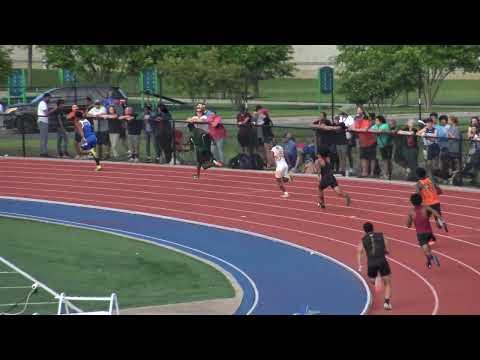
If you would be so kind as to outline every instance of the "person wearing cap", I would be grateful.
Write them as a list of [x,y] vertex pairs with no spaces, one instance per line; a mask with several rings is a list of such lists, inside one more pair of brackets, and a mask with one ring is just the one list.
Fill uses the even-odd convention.
[[90,109],[87,113],[87,118],[93,119],[94,130],[96,134],[97,138],[97,144],[99,148],[99,154],[100,158],[102,158],[104,147],[106,148],[105,157],[106,159],[109,155],[110,151],[110,144],[108,132],[108,121],[102,117],[107,114],[107,111],[103,105],[102,105],[101,101],[97,99],[94,103],[94,107]]
[[48,104],[52,96],[47,92],[39,103],[37,107],[37,123],[40,134],[40,156],[44,157],[48,157],[48,142],[49,120],[49,116],[53,114],[57,111],[57,107],[49,110]]
[[197,169],[196,173],[193,177],[194,180],[198,180],[200,177],[200,169],[202,168],[205,170],[213,166],[222,167],[223,163],[215,159],[211,152],[211,147],[212,139],[208,132],[195,126],[195,120],[189,118],[187,126],[190,132],[190,136],[189,141],[192,151],[195,151],[197,160]]
[[440,153],[440,147],[437,141],[437,131],[434,126],[433,120],[430,118],[425,119],[426,126],[416,133],[423,138],[424,148],[424,158],[426,161],[426,168],[429,175],[432,177],[433,163],[438,157]]
[[206,113],[206,105],[202,103],[198,103],[195,109],[195,114],[191,119],[195,124],[196,122],[196,127],[205,131],[208,131],[208,126],[209,128],[208,121],[208,117]]

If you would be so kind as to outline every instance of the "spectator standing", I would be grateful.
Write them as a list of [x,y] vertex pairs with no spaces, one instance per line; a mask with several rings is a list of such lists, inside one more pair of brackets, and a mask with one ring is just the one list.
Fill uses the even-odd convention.
[[328,124],[327,115],[325,112],[320,112],[320,115],[318,119],[313,122],[313,127],[317,128],[315,132],[315,136],[317,149],[318,149],[323,145],[328,145],[325,143],[326,139],[324,135],[326,134],[319,125],[326,125]]
[[227,134],[226,130],[222,122],[221,118],[216,112],[212,111],[210,116],[208,117],[209,127],[208,131],[213,141],[211,146],[214,157],[216,159],[223,163],[224,163],[224,150],[223,152],[224,144],[224,139],[226,138]]
[[435,168],[443,171],[447,170],[448,173],[448,167],[450,162],[449,157],[449,140],[448,131],[450,126],[448,124],[448,116],[442,114],[438,119],[438,124],[436,124],[434,120],[434,126],[436,130],[437,138],[437,142],[440,149],[440,153],[436,160]]
[[237,138],[241,148],[242,153],[246,154],[247,150],[251,156],[253,152],[252,149],[251,132],[252,128],[251,125],[252,121],[252,117],[250,113],[244,108],[237,115],[237,119],[238,133]]
[[131,155],[129,161],[135,162],[139,162],[139,151],[140,139],[141,131],[143,127],[143,120],[137,120],[136,115],[134,112],[132,107],[127,107],[125,110],[125,115],[119,117],[120,120],[126,121],[127,125],[128,136],[129,148]]
[[115,98],[113,96],[113,91],[111,90],[109,90],[106,97],[103,102],[103,106],[107,109],[112,105],[116,104],[115,103]]
[[[119,139],[123,146],[126,150],[128,155],[128,159],[132,158],[131,157],[131,152],[129,147],[128,140],[127,122],[125,121],[121,121],[122,126],[121,128],[120,135]],[[119,117],[125,115],[125,109],[127,108],[127,104],[125,99],[119,99],[116,103],[116,113],[117,113]]]
[[459,122],[457,117],[453,116],[448,116],[448,127],[447,132],[449,140],[448,141],[449,169],[449,176],[451,171],[455,171],[460,169],[460,162],[461,156],[460,143],[462,139],[459,127]]
[[43,96],[37,107],[37,124],[39,129],[40,135],[40,156],[44,157],[48,157],[48,145],[49,123],[49,116],[55,113],[56,109],[49,109],[48,104],[52,96],[48,93]]
[[372,132],[377,132],[377,146],[379,150],[382,159],[383,171],[383,179],[391,179],[392,171],[392,164],[393,144],[391,136],[389,135],[391,132],[390,127],[386,120],[382,115],[378,115],[375,119],[375,124],[371,128]]
[[85,112],[83,113],[87,114],[94,106],[94,103],[91,97],[87,96],[85,99]]
[[292,134],[290,133],[286,133],[284,139],[284,143],[282,147],[283,147],[285,159],[288,165],[289,170],[295,167],[297,163],[297,144],[296,146],[295,140]]
[[[103,116],[107,114],[106,108],[102,105],[101,101],[97,99],[94,103],[94,107],[89,110],[86,117],[93,119],[94,129],[97,139],[97,144],[99,151],[98,155],[100,159],[108,157],[110,152],[110,144],[108,132],[108,121],[104,120]],[[103,152],[104,148],[108,151]]]
[[472,140],[475,135],[479,132],[480,125],[480,121],[478,117],[472,117],[469,124],[467,132],[467,138],[470,140]]
[[55,115],[56,119],[57,131],[57,149],[58,157],[63,158],[71,157],[68,152],[68,134],[64,126],[66,119],[65,113],[64,113],[62,108],[65,103],[64,99],[59,99],[56,104],[57,106]]
[[273,130],[273,123],[271,119],[268,111],[264,113],[265,116],[263,120],[263,127],[262,127],[264,143],[264,147],[266,155],[266,164],[267,168],[271,168],[275,167],[275,161],[273,156],[273,152],[270,150],[273,148],[275,140]]
[[333,126],[338,128],[334,131],[333,131],[331,135],[332,141],[335,146],[337,158],[335,164],[337,165],[338,171],[341,175],[346,176],[347,174],[347,169],[346,165],[347,161],[348,145],[348,141],[346,135],[347,131],[347,127],[345,123],[340,121],[340,116],[335,116]]
[[122,127],[122,122],[119,118],[119,116],[114,105],[110,105],[107,110],[107,114],[102,117],[108,121],[109,137],[112,155],[116,161],[119,157],[118,148],[118,144]]
[[374,175],[375,166],[376,158],[376,146],[377,148],[376,138],[375,134],[369,130],[372,125],[371,121],[363,111],[357,117],[352,128],[358,133],[359,145],[360,149],[359,149],[361,164],[361,177],[367,177],[371,174],[372,178]]
[[162,153],[164,158],[165,163],[170,163],[172,160],[172,131],[171,122],[172,120],[171,115],[167,107],[163,103],[159,103],[157,107],[157,111],[154,115],[155,127],[155,136],[157,144],[158,151],[157,156],[157,162],[160,162],[160,153]]
[[146,161],[151,163],[151,144],[153,143],[157,157],[159,156],[158,152],[156,148],[157,143],[155,139],[155,134],[154,132],[155,124],[152,125],[153,119],[151,119],[152,115],[152,108],[150,104],[145,104],[143,117],[144,123],[145,141],[146,141],[145,145],[146,155],[147,156]]
[[253,124],[256,135],[255,142],[256,146],[256,150],[265,163],[267,160],[267,151],[264,145],[265,143],[264,133],[263,129],[265,124],[265,119],[268,115],[268,110],[260,105],[257,105],[254,112],[253,117]]
[[402,151],[403,156],[406,160],[407,164],[407,181],[416,181],[416,172],[418,165],[418,149],[417,134],[418,130],[415,125],[416,121],[410,118],[407,122],[406,126],[397,132],[398,135],[406,135],[401,139],[405,140],[399,144],[402,144],[403,152]]
[[435,159],[437,159],[440,153],[440,148],[437,142],[437,132],[434,126],[432,118],[425,119],[426,126],[418,132],[418,135],[423,137],[424,151],[424,158],[426,161],[426,167],[429,177],[432,177],[433,166]]
[[76,160],[80,159],[82,155],[80,145],[82,139],[79,132],[78,131],[78,127],[75,123],[76,119],[76,112],[81,111],[78,106],[79,105],[73,104],[71,110],[72,111],[67,114],[67,120],[71,121],[74,123],[75,135],[74,139],[74,143],[76,154],[75,158]]
[[[356,134],[347,130],[345,134],[347,141],[347,155],[346,157],[348,161],[348,168],[346,168],[346,177],[354,173],[354,166],[352,153],[352,149],[356,148]],[[344,123],[347,129],[352,127],[354,123],[354,117],[350,115],[343,111],[340,115],[340,123]]]
[[208,128],[209,126],[208,122],[208,118],[206,114],[207,108],[206,110],[206,105],[202,103],[198,103],[195,109],[195,114],[191,119],[196,125],[196,127],[205,131],[208,132]]

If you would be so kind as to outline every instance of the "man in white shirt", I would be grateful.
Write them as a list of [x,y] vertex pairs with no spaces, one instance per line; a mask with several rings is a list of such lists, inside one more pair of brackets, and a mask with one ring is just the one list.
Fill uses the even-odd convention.
[[87,118],[94,118],[93,122],[94,126],[94,130],[97,137],[97,144],[99,148],[99,157],[102,158],[104,154],[103,149],[104,145],[106,148],[105,157],[109,156],[110,148],[109,150],[110,141],[109,143],[108,124],[108,120],[101,117],[107,114],[107,110],[102,104],[100,100],[95,100],[94,107],[89,110],[87,114]]
[[56,111],[56,108],[49,110],[48,104],[52,96],[48,93],[43,96],[43,98],[39,103],[37,109],[37,123],[40,134],[40,156],[44,157],[48,157],[48,138],[49,120],[49,116]]
[[288,171],[288,165],[285,159],[283,147],[276,145],[271,150],[273,154],[276,164],[275,177],[278,185],[283,194],[281,196],[288,199],[289,195],[284,186],[284,183],[291,182],[293,181],[293,177]]
[[[347,143],[348,143],[347,148],[347,157],[349,165],[348,169],[346,169],[346,176],[348,176],[354,172],[353,167],[353,163],[352,150],[355,146],[355,140],[356,139],[352,138],[352,133],[351,133],[347,131],[346,133]],[[355,119],[352,116],[347,114],[346,112],[342,112],[340,115],[339,123],[344,123],[347,129],[351,128],[354,124]]]

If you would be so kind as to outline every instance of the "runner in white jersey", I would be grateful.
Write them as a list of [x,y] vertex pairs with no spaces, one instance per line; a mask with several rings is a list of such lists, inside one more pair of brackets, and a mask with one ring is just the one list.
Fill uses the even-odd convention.
[[284,183],[293,181],[293,177],[288,171],[288,165],[286,161],[284,156],[284,152],[282,147],[276,144],[271,150],[273,153],[276,164],[275,177],[281,191],[283,192],[282,197],[286,199],[289,195],[285,188]]

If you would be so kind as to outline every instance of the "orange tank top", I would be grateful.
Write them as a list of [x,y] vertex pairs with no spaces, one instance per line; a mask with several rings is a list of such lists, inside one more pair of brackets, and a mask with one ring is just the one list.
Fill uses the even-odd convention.
[[421,196],[423,201],[423,204],[429,206],[440,202],[437,192],[437,191],[431,179],[427,178],[426,179],[420,180],[419,181],[419,182],[422,186],[420,193]]

